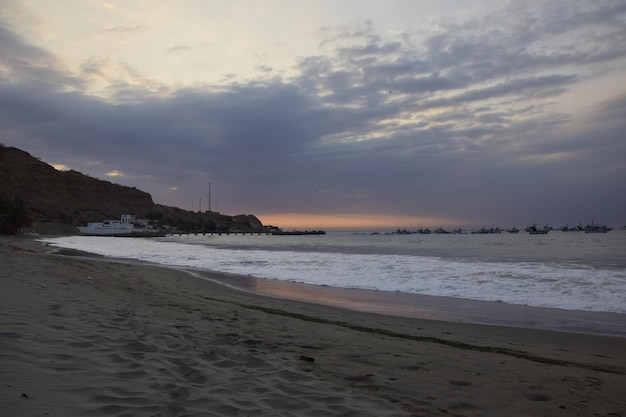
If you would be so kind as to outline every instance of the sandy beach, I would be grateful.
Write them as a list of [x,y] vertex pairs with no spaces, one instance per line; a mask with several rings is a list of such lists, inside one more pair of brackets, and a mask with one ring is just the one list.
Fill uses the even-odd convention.
[[55,250],[29,238],[0,238],[0,416],[496,416],[626,416],[626,338],[535,329],[450,322],[366,313],[241,291],[184,272],[159,267],[80,256]]

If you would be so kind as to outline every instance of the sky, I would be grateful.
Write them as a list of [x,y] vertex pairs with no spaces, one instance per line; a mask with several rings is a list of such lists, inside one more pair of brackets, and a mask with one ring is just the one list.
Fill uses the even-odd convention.
[[263,223],[288,229],[311,228],[358,230],[430,227],[526,226],[534,222],[556,226],[598,222],[620,227],[626,223],[626,0],[534,0],[506,1],[472,0],[182,0],[177,2],[48,0],[0,0],[0,143],[21,149],[61,170],[71,170],[148,192],[156,203],[193,210],[256,215]]

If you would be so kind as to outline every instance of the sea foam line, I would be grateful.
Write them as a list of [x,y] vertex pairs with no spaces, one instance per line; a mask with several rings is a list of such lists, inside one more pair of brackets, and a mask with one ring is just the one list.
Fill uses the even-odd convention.
[[335,287],[400,292],[450,297],[564,309],[626,313],[626,296],[623,289],[626,278],[626,272],[575,267],[562,267],[530,262],[494,262],[454,261],[433,257],[384,254],[353,254],[318,252],[299,252],[246,249],[223,249],[207,246],[143,239],[74,236],[41,240],[50,244],[118,258],[136,259],[170,266],[196,268],[263,278]]

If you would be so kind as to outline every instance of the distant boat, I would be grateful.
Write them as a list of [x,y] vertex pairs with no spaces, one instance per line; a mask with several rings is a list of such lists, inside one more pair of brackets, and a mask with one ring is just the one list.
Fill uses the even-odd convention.
[[510,229],[509,228],[508,233],[515,234],[519,233],[521,231],[515,227],[514,227]]
[[542,229],[537,228],[537,226],[538,225],[534,224],[525,229],[526,231],[527,232],[532,235],[544,234],[548,234],[549,230],[549,228],[547,226]]
[[[125,214],[121,216],[121,220],[105,220],[101,222],[96,222],[88,223],[87,226],[79,226],[78,229],[82,235],[91,236],[129,237],[147,237],[164,236],[163,232],[148,225],[145,220],[138,219],[132,215]],[[136,226],[135,223],[142,226]]]
[[499,234],[503,231],[498,227],[494,228],[484,228],[484,227],[478,230],[474,230],[470,233],[473,234]]
[[604,225],[599,225],[592,222],[591,225],[587,225],[584,229],[585,234],[586,233],[606,233],[612,230],[612,228],[610,228]]
[[583,231],[584,229],[581,223],[577,226],[575,227],[569,227],[569,225],[563,226],[560,229],[561,231],[566,232],[579,231]]

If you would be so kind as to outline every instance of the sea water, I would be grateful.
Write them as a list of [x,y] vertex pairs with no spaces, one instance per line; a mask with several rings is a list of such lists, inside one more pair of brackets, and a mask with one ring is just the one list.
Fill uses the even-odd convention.
[[174,267],[215,271],[274,280],[303,283],[321,286],[428,295],[562,309],[626,314],[626,231],[615,230],[605,234],[552,231],[548,235],[510,234],[409,234],[336,232],[323,235],[289,236],[227,234],[170,236],[161,238],[124,238],[75,236],[40,239],[54,246],[81,250],[109,257],[141,260]]

